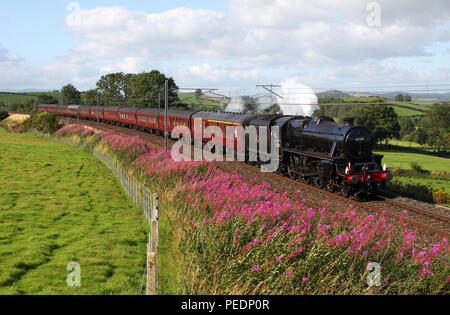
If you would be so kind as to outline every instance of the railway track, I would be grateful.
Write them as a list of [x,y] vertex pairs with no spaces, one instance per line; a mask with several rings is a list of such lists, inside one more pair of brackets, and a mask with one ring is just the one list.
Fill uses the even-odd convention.
[[[381,196],[377,196],[378,199],[364,202],[353,199],[347,198],[343,196],[290,178],[276,173],[266,173],[268,180],[277,178],[281,181],[288,182],[302,188],[322,194],[325,198],[323,200],[330,198],[344,202],[347,206],[351,204],[372,213],[385,214],[385,216],[394,220],[402,222],[431,233],[440,237],[450,237],[450,217],[425,209],[412,206]],[[106,131],[114,130],[129,136],[138,136],[160,147],[164,147],[164,139],[156,135],[133,129],[124,128],[119,126],[93,122],[91,121],[80,120],[80,124]],[[231,162],[236,163],[250,171],[248,175],[256,178],[261,173],[258,167],[242,162]],[[227,162],[216,162],[217,166],[224,171],[230,172],[230,168],[225,166]],[[307,201],[306,205],[317,209],[323,206],[313,202]],[[171,146],[175,141],[168,141]],[[403,210],[407,210],[406,215]]]

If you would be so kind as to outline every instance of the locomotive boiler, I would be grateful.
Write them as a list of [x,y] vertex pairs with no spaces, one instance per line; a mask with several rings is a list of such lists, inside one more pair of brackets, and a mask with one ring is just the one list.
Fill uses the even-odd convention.
[[363,193],[377,194],[380,188],[384,188],[386,182],[392,179],[391,173],[381,166],[383,156],[373,153],[374,140],[368,128],[354,125],[354,119],[346,118],[344,124],[337,124],[332,118],[324,116],[314,117],[294,117],[283,125],[282,158],[286,173],[293,179],[299,179],[305,182],[333,192],[341,192],[347,196]]

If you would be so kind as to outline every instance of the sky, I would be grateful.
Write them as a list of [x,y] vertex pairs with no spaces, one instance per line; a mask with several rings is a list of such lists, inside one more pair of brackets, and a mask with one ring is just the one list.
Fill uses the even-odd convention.
[[354,0],[319,0],[311,1],[289,0],[244,0],[214,1],[192,0],[141,1],[95,0],[85,1],[43,0],[39,1],[19,0],[12,1],[0,0],[0,91],[29,89],[46,90],[60,89],[65,84],[72,83],[80,90],[92,89],[101,75],[113,72],[135,73],[157,69],[174,78],[180,87],[200,88],[217,88],[223,90],[249,91],[262,84],[280,84],[284,82],[298,82],[298,88],[312,87],[317,91],[328,89],[366,90],[402,86],[415,86],[415,90],[424,90],[426,86],[450,92],[450,0],[380,0],[376,1]]

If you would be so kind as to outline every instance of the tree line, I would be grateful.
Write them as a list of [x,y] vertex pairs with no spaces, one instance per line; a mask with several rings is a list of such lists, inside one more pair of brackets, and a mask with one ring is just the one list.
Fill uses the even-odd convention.
[[377,143],[381,144],[383,143],[388,144],[391,139],[399,139],[411,142],[416,142],[425,147],[438,151],[450,151],[450,103],[437,103],[431,106],[429,110],[425,112],[423,116],[411,116],[399,117],[392,106],[388,103],[386,99],[379,98],[366,105],[362,104],[354,105],[345,105],[343,99],[328,97],[319,100],[320,108],[314,115],[327,115],[333,117],[338,117],[342,122],[344,117],[349,116],[353,116],[357,125],[368,127],[372,132]]
[[64,102],[76,105],[81,104],[89,106],[117,106],[140,107],[158,107],[158,94],[162,104],[164,104],[165,96],[165,81],[168,80],[169,90],[169,105],[177,107],[183,107],[178,98],[178,87],[173,78],[169,78],[157,70],[149,72],[144,72],[136,74],[126,74],[122,72],[104,75],[96,82],[96,89],[91,89],[81,94],[72,84],[63,87],[62,91]]

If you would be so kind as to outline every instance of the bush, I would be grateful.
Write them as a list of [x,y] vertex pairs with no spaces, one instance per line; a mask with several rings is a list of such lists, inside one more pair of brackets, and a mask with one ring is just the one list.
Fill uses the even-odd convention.
[[411,167],[414,171],[415,172],[419,174],[422,173],[423,169],[421,165],[417,162],[415,161],[411,161],[410,164]]
[[35,130],[42,131],[50,133],[53,133],[57,131],[62,127],[58,120],[58,115],[53,113],[48,113],[44,112],[42,113],[35,113],[30,116],[30,118],[25,121],[23,125],[23,131]]
[[0,121],[1,121],[7,118],[8,116],[9,118],[9,113],[6,111],[0,111]]
[[432,189],[426,186],[414,184],[404,183],[397,179],[395,179],[386,185],[386,190],[395,194],[402,195],[400,196],[408,197],[426,202],[433,203],[433,193]]

